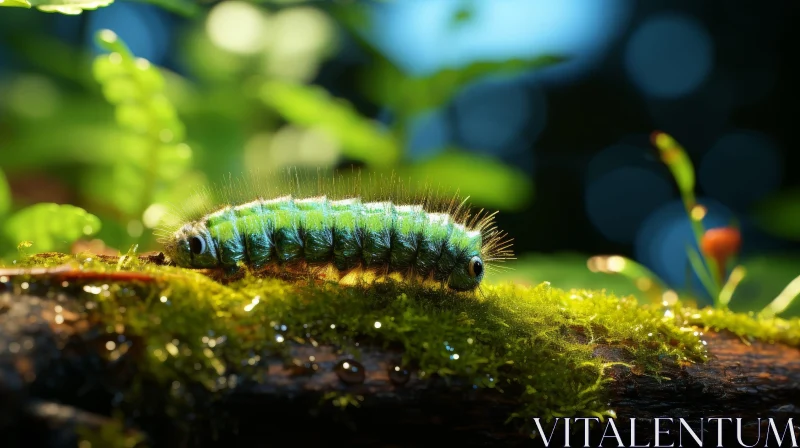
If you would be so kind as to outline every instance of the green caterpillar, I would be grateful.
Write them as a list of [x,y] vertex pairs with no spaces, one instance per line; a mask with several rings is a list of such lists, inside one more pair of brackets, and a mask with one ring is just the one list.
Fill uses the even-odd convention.
[[402,278],[432,280],[459,292],[477,289],[484,277],[488,263],[510,258],[510,242],[492,225],[494,215],[470,214],[461,203],[451,202],[443,207],[425,206],[421,204],[397,205],[390,201],[365,202],[359,196],[336,200],[323,196],[299,198],[283,196],[272,199],[259,199],[238,205],[228,205],[182,225],[162,238],[166,254],[176,265],[191,268],[221,268],[227,273],[236,273],[241,263],[256,270],[272,266],[332,266],[342,275],[359,268],[384,275],[398,273]]

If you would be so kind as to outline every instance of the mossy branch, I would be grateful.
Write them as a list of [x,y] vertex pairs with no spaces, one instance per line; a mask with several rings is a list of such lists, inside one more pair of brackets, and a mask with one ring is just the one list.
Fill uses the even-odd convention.
[[[245,273],[243,277],[223,284],[194,271],[159,265],[158,256],[99,259],[95,256],[47,254],[26,259],[16,270],[0,270],[0,285],[10,292],[0,297],[0,340],[5,344],[0,359],[4,387],[20,398],[46,387],[48,396],[74,406],[114,406],[126,412],[127,422],[154,437],[177,415],[195,415],[183,433],[206,437],[214,426],[225,437],[233,437],[233,425],[255,437],[292,438],[309,443],[314,431],[299,434],[285,429],[299,423],[345,438],[347,423],[355,424],[360,438],[386,438],[386,424],[429,425],[436,420],[466,442],[476,442],[476,435],[507,441],[527,439],[532,418],[629,416],[633,412],[656,415],[678,402],[690,414],[717,409],[756,413],[800,395],[800,321],[760,318],[714,309],[697,310],[676,303],[666,307],[639,306],[634,298],[620,298],[598,291],[562,291],[543,284],[533,288],[488,285],[480,295],[463,295],[391,282],[352,287],[261,278]],[[71,395],[75,377],[86,383],[99,403]],[[742,388],[741,379],[757,388]]]

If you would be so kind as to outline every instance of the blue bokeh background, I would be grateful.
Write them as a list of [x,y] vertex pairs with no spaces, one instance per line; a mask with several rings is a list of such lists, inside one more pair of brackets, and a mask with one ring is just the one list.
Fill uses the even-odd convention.
[[[786,101],[795,87],[792,21],[783,3],[707,3],[687,0],[638,2],[627,0],[473,0],[410,0],[399,2],[364,2],[363,7],[371,26],[360,36],[410,76],[427,76],[443,69],[463,67],[477,61],[503,60],[549,54],[569,56],[566,63],[516,76],[491,76],[466,85],[443,107],[421,111],[410,119],[404,157],[413,162],[426,161],[453,145],[471,153],[490,155],[529,174],[536,184],[535,199],[528,209],[499,215],[499,225],[513,235],[517,252],[619,253],[639,260],[677,288],[687,284],[685,246],[691,239],[691,228],[671,177],[648,140],[655,128],[670,133],[687,149],[696,167],[700,202],[709,208],[705,223],[709,227],[727,225],[734,217],[743,227],[742,255],[797,250],[797,244],[768,235],[753,223],[751,213],[754,206],[779,190],[799,185],[797,172],[787,168],[800,165],[792,134],[795,123]],[[77,16],[52,15],[45,31],[65,43],[99,51],[92,39],[96,29],[113,28],[137,55],[189,77],[178,39],[189,20],[152,5],[120,0],[109,6]],[[362,114],[388,124],[394,119],[393,110],[376,106],[358,92],[349,73],[371,62],[352,40],[346,40],[336,55],[325,62],[312,81],[355,104]],[[0,74],[30,69],[10,39],[15,27],[7,20],[1,23]]]

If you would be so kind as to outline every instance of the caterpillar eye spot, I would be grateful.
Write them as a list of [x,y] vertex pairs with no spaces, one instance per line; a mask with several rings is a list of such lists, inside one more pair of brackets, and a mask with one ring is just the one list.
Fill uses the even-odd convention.
[[201,255],[205,250],[205,242],[202,238],[196,236],[189,238],[189,244],[191,252],[195,255]]
[[475,278],[480,276],[483,272],[483,265],[482,261],[479,257],[475,256],[470,260],[469,265],[469,273],[471,277]]

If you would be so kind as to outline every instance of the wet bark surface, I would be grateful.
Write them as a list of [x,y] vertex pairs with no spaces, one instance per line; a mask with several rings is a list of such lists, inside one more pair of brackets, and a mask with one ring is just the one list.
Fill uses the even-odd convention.
[[[532,440],[513,423],[506,424],[507,416],[516,410],[518,391],[507,389],[502,393],[436,377],[419,378],[417,372],[398,365],[402,352],[362,346],[356,362],[353,353],[340,353],[334,346],[293,344],[291,359],[264,359],[260,381],[240,377],[234,391],[219,400],[195,402],[196,412],[187,412],[183,419],[170,419],[161,412],[170,388],[154,384],[144,384],[140,402],[123,404],[138,414],[137,427],[128,429],[146,434],[150,446],[310,446],[334,443],[361,446],[425,446],[444,443],[466,446],[522,445],[541,446],[541,439]],[[77,446],[76,427],[100,429],[108,421],[137,372],[137,358],[144,348],[134,340],[126,355],[112,363],[101,356],[108,339],[97,327],[104,324],[79,318],[79,304],[67,296],[20,295],[0,292],[0,446]],[[712,359],[708,363],[685,366],[665,364],[661,379],[636,374],[622,366],[610,371],[615,381],[609,384],[609,405],[619,416],[617,425],[627,447],[631,433],[627,418],[635,416],[641,437],[635,443],[646,444],[656,417],[684,418],[689,421],[712,417],[744,418],[744,440],[752,445],[759,432],[758,416],[800,420],[800,349],[757,341],[747,342],[729,333],[706,333]],[[358,407],[345,410],[319,404],[328,392],[346,392],[357,398]],[[617,348],[598,346],[594,353],[610,360],[625,360]],[[584,446],[582,429],[572,440],[572,446]],[[603,425],[592,431],[592,437],[601,437]],[[705,433],[716,435],[716,427],[706,425]],[[605,446],[618,446],[612,439]]]

